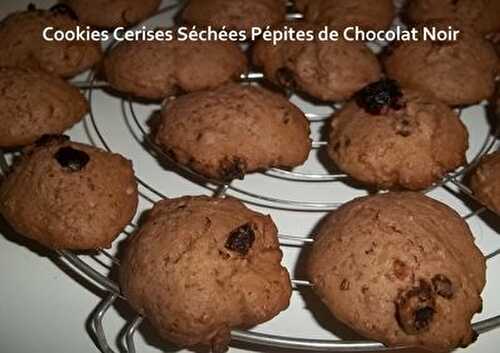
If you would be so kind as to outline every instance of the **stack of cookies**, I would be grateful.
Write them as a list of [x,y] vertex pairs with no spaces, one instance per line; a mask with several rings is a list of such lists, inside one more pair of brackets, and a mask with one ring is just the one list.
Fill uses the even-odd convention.
[[[0,213],[16,232],[50,248],[86,251],[109,247],[135,215],[138,203],[138,188],[131,162],[120,155],[69,140],[63,133],[82,119],[90,108],[83,94],[64,80],[96,67],[114,93],[143,101],[162,103],[160,117],[151,131],[153,143],[171,160],[208,180],[227,184],[250,173],[276,168],[292,169],[306,163],[312,148],[308,118],[284,93],[292,92],[309,101],[343,105],[329,120],[328,155],[338,168],[366,187],[390,192],[353,200],[325,217],[307,255],[306,272],[317,296],[339,320],[363,336],[393,347],[410,346],[441,352],[469,345],[477,336],[471,325],[472,316],[481,310],[481,293],[485,285],[485,261],[466,223],[450,208],[417,192],[436,185],[447,174],[466,164],[469,135],[455,108],[476,104],[492,96],[500,66],[494,46],[500,27],[500,0],[463,1],[409,0],[402,16],[408,26],[445,28],[451,24],[461,30],[458,42],[393,42],[378,56],[365,43],[345,41],[282,41],[274,45],[260,38],[246,52],[239,43],[215,41],[137,41],[120,43],[103,55],[98,41],[46,42],[41,37],[42,28],[70,29],[79,26],[108,29],[137,24],[157,11],[160,1],[106,0],[63,0],[48,11],[34,8],[8,16],[0,25],[0,124],[0,149],[18,149],[23,153],[0,185]],[[133,308],[146,317],[161,336],[182,347],[204,345],[219,353],[227,349],[232,328],[249,328],[271,319],[287,308],[292,291],[288,271],[283,267],[277,227],[269,216],[250,210],[237,199],[188,196],[157,202],[127,243],[120,270],[120,285]],[[354,25],[366,30],[387,30],[397,15],[393,1],[296,0],[293,7],[302,13],[303,20],[287,21],[287,0],[189,0],[178,15],[179,24],[248,31],[253,27],[318,31],[325,26],[339,30]],[[473,173],[470,186],[479,201],[500,214],[500,156],[498,152],[483,158]],[[240,82],[251,69],[262,70],[265,83],[249,85]]]

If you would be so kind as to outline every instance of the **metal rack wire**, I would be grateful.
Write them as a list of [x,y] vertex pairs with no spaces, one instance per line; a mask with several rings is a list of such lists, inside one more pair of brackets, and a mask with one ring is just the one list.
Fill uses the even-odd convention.
[[[119,285],[108,277],[109,271],[120,265],[120,260],[105,250],[99,250],[97,255],[78,255],[70,251],[60,250],[59,254],[76,272],[104,289],[107,294],[92,315],[92,328],[99,347],[104,353],[115,353],[109,343],[104,327],[103,320],[116,301],[127,299],[121,294]],[[215,197],[224,197],[229,190],[232,196],[242,199],[249,198],[255,203],[264,207],[272,206],[287,210],[329,211],[340,206],[340,202],[323,202],[295,200],[267,196],[232,185],[208,179],[182,166],[176,164],[149,139],[149,134],[142,124],[131,99],[127,99],[126,102],[134,124],[141,133],[141,137],[148,145],[147,151],[163,161],[173,166],[192,181],[201,185],[209,185]],[[234,340],[269,347],[315,351],[358,352],[390,350],[379,342],[293,338],[250,331],[234,330],[231,335]],[[460,193],[475,201],[474,196],[470,190],[460,179],[465,174],[479,161],[482,156],[494,148],[497,134],[492,129],[487,135],[479,151],[467,165],[446,176],[440,181],[424,192],[426,193],[440,186],[454,185]],[[329,174],[296,172],[278,169],[273,169],[262,174],[284,181],[323,182],[339,182],[350,178],[346,175],[338,173]],[[124,350],[128,353],[136,353],[134,336],[143,321],[142,316],[138,315],[128,323],[122,335]],[[479,334],[500,326],[500,315],[474,323],[474,328]],[[94,90],[105,87],[105,83],[97,82],[91,72],[88,80],[79,86],[88,90],[88,99],[92,108]],[[111,151],[92,109],[87,121],[92,128],[104,148]],[[292,242],[305,247],[313,242],[313,237],[279,234],[280,243]],[[161,198],[166,197],[154,186],[138,178],[139,183],[143,188]],[[263,79],[262,73],[252,73],[241,78],[243,83],[257,82]],[[297,291],[312,286],[307,280],[293,279],[292,284]],[[0,150],[0,168],[3,174],[8,172],[9,164],[4,152]],[[310,113],[306,114],[311,122],[323,122],[328,116]],[[487,211],[484,207],[465,215],[464,220]],[[326,145],[326,141],[316,141],[312,146],[318,150]],[[128,234],[134,231],[137,226],[131,223],[124,232]],[[146,193],[141,192],[141,197],[152,204],[154,202]],[[489,260],[500,254],[499,250],[485,256]],[[339,109],[337,104],[333,109]]]

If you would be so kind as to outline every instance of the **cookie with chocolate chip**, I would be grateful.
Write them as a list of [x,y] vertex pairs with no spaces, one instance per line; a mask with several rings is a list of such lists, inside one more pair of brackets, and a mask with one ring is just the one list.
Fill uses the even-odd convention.
[[104,70],[106,78],[113,88],[121,92],[138,97],[155,100],[160,100],[165,97],[181,92],[190,92],[208,89],[213,89],[226,83],[239,80],[241,75],[247,71],[247,60],[243,52],[235,43],[218,41],[185,41],[174,40],[170,41],[147,41],[123,42],[114,47],[104,60]]
[[[399,81],[402,85],[426,91],[433,94],[439,99],[451,106],[458,106],[474,104],[490,97],[494,90],[498,66],[498,58],[491,43],[474,31],[468,30],[462,30],[457,41],[441,42],[427,40],[411,41],[396,43],[389,49],[383,61],[388,77]],[[442,25],[429,23],[428,26],[442,28]]]
[[[274,45],[270,42],[262,40],[258,41],[254,47],[253,54],[253,60],[254,64],[263,68],[266,78],[274,83],[289,89],[302,91],[311,96],[326,101],[340,101],[348,99],[356,92],[368,84],[381,79],[381,68],[376,56],[364,43],[347,41],[341,38],[336,41],[321,41],[317,38],[313,41],[281,41]],[[297,30],[312,30],[317,34],[321,28],[301,22],[290,22],[280,25],[280,28],[293,28]]]
[[138,202],[138,191],[131,162],[119,155],[107,152],[94,147],[69,141],[67,137],[59,135],[45,135],[33,145],[26,148],[20,158],[14,165],[12,171],[0,186],[0,213],[16,232],[49,248],[60,249],[87,250],[110,247],[112,242],[135,215]]
[[475,340],[477,336],[470,323],[474,314],[481,311],[482,301],[480,296],[485,284],[486,266],[484,257],[474,243],[474,239],[468,226],[458,214],[447,206],[420,193],[388,193],[355,199],[327,216],[321,225],[308,258],[306,269],[314,290],[336,318],[367,338],[379,341],[391,347],[417,347],[436,352],[447,352],[458,347],[465,347]]
[[392,0],[297,0],[296,6],[304,15],[306,21],[321,25],[326,25],[333,29],[341,31],[348,27],[358,26],[363,30],[383,30],[388,29],[391,25],[395,16],[395,8]]
[[465,154],[468,147],[468,134],[466,128],[453,110],[432,96],[415,90],[401,88],[397,82],[390,80],[382,80],[363,89],[339,111],[335,113],[332,119],[328,147],[328,154],[341,170],[362,183],[382,189],[404,189],[417,190],[429,187],[449,172],[454,170],[465,163]]
[[127,27],[142,21],[152,15],[159,7],[161,0],[142,0],[140,1],[134,0],[63,0],[60,3],[70,7],[78,17],[81,23],[95,27],[107,28],[120,27]]
[[120,283],[124,294],[135,309],[147,318],[162,337],[182,347],[189,347],[200,344],[210,346],[213,352],[224,352],[230,340],[230,330],[237,328],[249,328],[269,320],[288,307],[291,294],[291,285],[287,270],[281,266],[282,253],[279,247],[276,227],[271,218],[250,210],[239,201],[231,198],[222,199],[199,196],[165,200],[158,202],[147,215],[143,224],[127,245],[120,267]]
[[230,30],[244,30],[250,32],[254,26],[262,28],[276,24],[285,20],[286,10],[286,1],[282,0],[255,0],[251,1],[245,0],[189,0],[182,13],[182,20],[188,24],[202,27],[206,27],[210,26],[219,29],[224,28]]
[[43,31],[49,27],[53,27],[55,31],[59,30],[66,31],[75,31],[79,24],[75,18],[74,13],[57,5],[51,10],[36,10],[33,5],[28,11],[14,13],[6,17],[0,24],[0,67],[17,67],[39,69],[58,76],[67,78],[72,77],[92,67],[100,61],[102,54],[99,42],[77,40],[73,41],[48,41],[43,38]]
[[500,178],[500,151],[497,151],[483,157],[471,176],[470,183],[471,190],[480,202],[495,212],[500,213],[500,186],[499,182]]
[[154,132],[154,140],[159,147],[175,161],[209,178],[226,181],[238,178],[243,178],[246,173],[277,167],[291,168],[301,165],[307,158],[311,148],[309,124],[304,114],[283,96],[260,87],[229,84],[215,90],[198,92],[182,96],[167,104],[162,112],[158,128]]
[[87,101],[80,91],[65,81],[41,71],[16,68],[0,68],[0,126],[0,147],[9,148],[31,144],[45,134],[60,134],[82,119],[89,109]]
[[431,0],[410,0],[407,5],[404,16],[409,23],[414,25],[432,21],[437,21],[462,28],[472,28],[481,33],[484,34],[500,31],[500,0],[465,0],[453,1]]

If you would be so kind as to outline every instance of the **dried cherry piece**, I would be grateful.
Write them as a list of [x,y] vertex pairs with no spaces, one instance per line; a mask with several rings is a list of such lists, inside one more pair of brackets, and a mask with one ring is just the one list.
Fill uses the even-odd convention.
[[241,255],[246,255],[252,246],[255,240],[255,233],[251,225],[252,224],[247,223],[239,227],[231,232],[228,237],[225,244],[225,248],[229,250],[237,252]]
[[399,85],[396,81],[388,79],[384,79],[369,85],[356,93],[355,98],[356,103],[368,113],[374,115],[378,115],[388,108],[395,110],[403,109],[404,105],[402,102],[403,94]]
[[81,171],[90,160],[89,156],[86,152],[72,148],[68,146],[66,147],[61,147],[54,155],[54,157],[63,168],[66,168],[73,172]]
[[401,292],[396,302],[396,318],[400,326],[404,332],[410,335],[415,335],[428,330],[432,322],[435,312],[435,297],[431,285],[426,281],[420,280],[418,286],[411,288],[405,292]]
[[50,11],[56,14],[66,15],[72,18],[73,20],[78,21],[79,19],[78,17],[71,7],[67,6],[69,5],[59,3],[55,5],[50,8]]

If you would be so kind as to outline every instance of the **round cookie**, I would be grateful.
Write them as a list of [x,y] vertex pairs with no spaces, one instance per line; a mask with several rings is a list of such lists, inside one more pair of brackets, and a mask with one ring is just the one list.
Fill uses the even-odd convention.
[[230,339],[230,331],[235,328],[249,328],[269,320],[288,307],[291,291],[291,285],[287,270],[281,266],[282,253],[279,247],[276,227],[271,218],[247,209],[240,201],[231,198],[219,199],[201,196],[159,201],[147,215],[145,222],[127,245],[120,269],[120,281],[123,292],[132,306],[149,320],[161,336],[182,347],[188,347],[200,344],[211,346],[213,352],[225,352]]
[[500,31],[500,0],[466,0],[454,1],[432,0],[410,0],[407,5],[404,16],[409,23],[414,24],[419,24],[431,21],[438,21],[450,25],[458,26],[464,28],[471,28],[483,34]]
[[179,92],[190,92],[208,89],[213,89],[227,82],[239,80],[241,75],[247,71],[247,60],[244,54],[236,44],[231,42],[213,41],[208,42],[198,41],[148,41],[124,42],[117,45],[106,57],[104,61],[104,69],[106,78],[113,88],[121,92],[148,99],[159,100]]
[[31,5],[28,11],[14,13],[6,17],[0,24],[0,67],[19,67],[43,70],[55,75],[67,78],[72,77],[94,66],[102,58],[100,43],[89,41],[45,41],[42,34],[44,29],[48,27],[54,27],[54,31],[59,30],[67,31],[74,30],[78,25],[73,13],[65,7],[58,5],[51,10],[37,10]]
[[296,2],[296,6],[300,11],[304,13],[304,17],[307,22],[323,25],[327,25],[332,29],[343,30],[348,27],[358,26],[364,30],[383,30],[388,29],[391,25],[395,16],[395,10],[393,0],[300,0]]
[[[348,99],[356,92],[368,84],[381,79],[381,67],[374,53],[362,43],[356,42],[350,42],[343,39],[337,41],[281,41],[274,45],[270,42],[262,40],[258,41],[254,47],[253,54],[253,60],[254,64],[263,68],[266,78],[274,83],[294,90],[298,90],[318,99],[326,101],[340,101]],[[280,27],[294,28],[298,30],[313,30],[317,33],[319,27],[298,23],[286,23]]]
[[500,186],[499,182],[500,178],[500,151],[497,151],[482,158],[476,169],[474,171],[470,180],[470,187],[476,197],[479,201],[490,209],[500,214]]
[[87,101],[80,91],[65,81],[41,71],[35,71],[18,68],[0,68],[0,126],[0,148],[10,148],[30,144],[46,134],[60,134],[82,119],[89,109]]
[[140,0],[142,1],[133,0],[62,0],[61,3],[65,4],[71,8],[77,15],[81,23],[92,26],[104,28],[125,27],[138,23],[155,13],[162,0]]
[[212,91],[203,91],[182,96],[171,102],[162,111],[159,125],[155,132],[154,139],[161,149],[179,163],[209,178],[227,181],[237,178],[243,178],[246,173],[276,167],[291,168],[302,164],[307,158],[311,148],[310,133],[308,122],[304,114],[283,96],[261,88],[233,84],[229,84]]
[[[458,41],[448,42],[410,41],[393,44],[384,59],[384,64],[388,77],[398,80],[402,85],[430,92],[438,98],[449,105],[454,106],[474,104],[490,97],[494,90],[495,79],[498,61],[494,48],[488,41],[478,34],[469,30],[460,32]],[[441,24],[435,27],[441,28]]]
[[59,249],[87,250],[110,247],[112,242],[135,215],[138,202],[138,191],[131,162],[119,155],[110,153],[91,146],[70,142],[66,136],[55,136],[45,135],[36,144],[25,149],[24,153],[11,172],[0,186],[0,213],[16,232],[50,248]]
[[474,314],[481,311],[482,301],[480,296],[485,284],[486,266],[484,257],[474,243],[474,239],[468,226],[460,216],[446,205],[418,193],[389,193],[355,199],[332,213],[322,223],[308,258],[306,269],[314,290],[336,318],[365,337],[379,341],[389,346],[417,347],[436,352],[447,352],[457,347],[466,347],[478,337],[471,327],[471,319]]
[[251,31],[252,27],[264,27],[276,24],[285,20],[286,12],[286,1],[282,0],[254,0],[250,1],[246,0],[189,0],[182,13],[182,18],[186,23],[203,27],[211,26],[217,28]]
[[415,190],[427,188],[446,174],[465,163],[465,153],[468,147],[468,132],[456,114],[447,106],[430,95],[409,89],[401,90],[395,81],[385,80],[370,85],[361,91],[339,111],[333,115],[328,147],[328,153],[340,169],[359,181],[383,189],[396,189],[401,188]]

